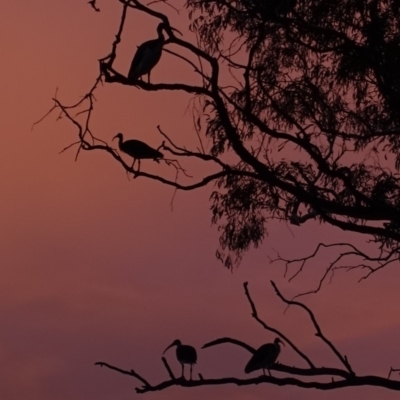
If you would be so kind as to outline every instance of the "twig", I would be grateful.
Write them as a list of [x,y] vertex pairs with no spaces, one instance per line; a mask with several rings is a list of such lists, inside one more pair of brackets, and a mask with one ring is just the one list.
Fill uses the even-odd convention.
[[99,7],[98,9],[96,2],[98,0],[92,0],[88,1],[88,4],[92,5],[91,6],[96,12],[100,12],[101,11]]
[[97,362],[93,365],[99,365],[100,367],[104,367],[103,366],[116,371],[123,374],[129,375],[134,377],[143,383],[145,387],[151,387],[147,380],[146,380],[141,376],[134,371],[135,370],[129,370],[131,371],[121,369],[104,362]]
[[171,379],[174,380],[176,379],[167,361],[165,357],[162,357],[161,359]]
[[388,379],[390,379],[392,372],[400,372],[400,369],[395,369],[391,367],[388,375]]

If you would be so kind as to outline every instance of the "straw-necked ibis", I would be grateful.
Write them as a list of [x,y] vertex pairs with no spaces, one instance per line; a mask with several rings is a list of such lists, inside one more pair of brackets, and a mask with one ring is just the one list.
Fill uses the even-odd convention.
[[189,364],[190,366],[190,378],[192,381],[192,370],[193,364],[196,364],[197,358],[197,354],[195,348],[189,345],[183,345],[180,340],[176,340],[164,350],[163,354],[170,348],[174,346],[176,346],[176,356],[178,360],[182,367],[182,377],[184,377],[184,364]]
[[265,369],[268,369],[270,375],[269,367],[274,364],[277,359],[280,352],[280,347],[279,343],[285,344],[279,338],[275,338],[274,343],[269,343],[265,344],[258,348],[251,358],[247,364],[245,368],[245,372],[246,374],[263,368],[263,372],[265,376]]
[[123,133],[119,133],[112,139],[118,138],[119,149],[133,158],[132,169],[137,159],[139,164],[139,170],[140,168],[140,159],[152,159],[157,162],[159,161],[157,160],[163,158],[163,154],[159,151],[151,147],[145,143],[141,141],[137,140],[129,140],[123,141]]
[[150,84],[150,71],[154,68],[161,58],[162,50],[165,40],[163,33],[163,30],[169,29],[180,32],[174,28],[170,27],[163,23],[160,23],[157,28],[158,38],[153,40],[147,41],[142,44],[138,47],[131,64],[130,69],[128,75],[128,79],[133,82],[138,80],[142,75],[148,74],[148,81]]

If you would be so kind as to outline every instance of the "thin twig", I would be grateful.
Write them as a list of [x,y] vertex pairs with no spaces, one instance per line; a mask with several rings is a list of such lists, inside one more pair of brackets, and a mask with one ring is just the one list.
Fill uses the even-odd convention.
[[165,357],[162,357],[161,359],[171,379],[174,380],[176,379],[167,361]]
[[116,371],[123,374],[129,375],[134,377],[143,383],[145,387],[151,387],[151,386],[148,381],[131,369],[130,371],[121,369],[104,362],[97,362],[93,365],[98,365],[102,367],[104,367],[103,366]]

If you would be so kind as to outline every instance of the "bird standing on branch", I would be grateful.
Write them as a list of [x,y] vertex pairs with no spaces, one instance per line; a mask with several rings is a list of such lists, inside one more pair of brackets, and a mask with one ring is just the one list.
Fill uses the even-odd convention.
[[189,345],[183,345],[180,340],[176,340],[164,350],[163,355],[170,347],[176,346],[176,356],[182,367],[182,377],[184,377],[184,364],[190,364],[190,380],[192,380],[192,370],[193,364],[196,364],[197,358],[197,354],[195,348]]
[[119,133],[112,139],[118,138],[119,149],[133,158],[132,169],[137,159],[139,165],[138,170],[140,170],[140,159],[152,159],[158,163],[158,159],[162,159],[164,157],[162,153],[143,142],[138,140],[129,140],[123,141],[123,133]]
[[177,29],[170,27],[163,23],[160,23],[157,28],[158,38],[153,40],[147,41],[142,44],[138,47],[131,64],[130,69],[128,75],[128,79],[133,82],[137,81],[142,75],[148,74],[148,83],[150,83],[150,73],[152,69],[156,66],[159,61],[161,57],[163,45],[165,44],[165,39],[163,34],[163,30],[167,31],[169,30],[173,30],[180,33]]
[[285,344],[279,338],[275,338],[274,343],[269,343],[265,344],[258,348],[251,358],[247,364],[245,368],[245,372],[246,374],[263,368],[263,372],[265,376],[265,369],[268,369],[269,376],[271,376],[269,369],[270,366],[274,364],[277,359],[280,352],[280,347],[279,343]]

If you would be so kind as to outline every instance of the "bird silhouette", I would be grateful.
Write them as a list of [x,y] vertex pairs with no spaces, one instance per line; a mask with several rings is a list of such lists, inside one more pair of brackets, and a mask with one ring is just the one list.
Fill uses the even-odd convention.
[[153,40],[147,41],[140,45],[137,49],[132,61],[128,75],[128,79],[133,82],[137,81],[142,75],[148,74],[148,83],[150,83],[150,75],[151,71],[157,64],[161,58],[162,50],[165,40],[163,33],[163,30],[170,29],[176,31],[180,33],[177,29],[170,27],[163,23],[160,23],[157,28],[158,38]]
[[119,133],[112,139],[118,138],[119,149],[133,158],[132,169],[137,159],[139,164],[138,170],[140,170],[140,159],[152,159],[158,163],[158,159],[160,159],[164,157],[162,153],[158,150],[154,149],[145,143],[141,141],[132,139],[133,140],[129,140],[123,141],[123,133]]
[[170,347],[176,346],[176,356],[178,360],[182,367],[182,377],[184,377],[184,364],[190,364],[190,380],[192,380],[192,370],[193,364],[196,364],[197,358],[197,354],[195,348],[189,345],[183,345],[180,340],[177,339],[170,345],[164,350],[163,355]]
[[279,343],[285,344],[279,338],[275,338],[274,343],[269,343],[265,344],[258,348],[249,361],[246,366],[244,371],[247,374],[257,370],[262,369],[265,376],[265,369],[268,369],[269,375],[271,376],[269,369],[270,366],[274,364],[277,359],[280,352],[280,347]]

